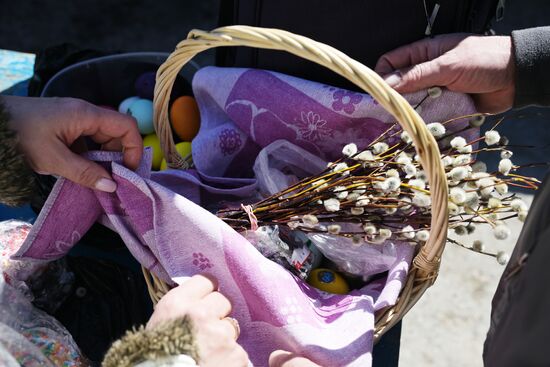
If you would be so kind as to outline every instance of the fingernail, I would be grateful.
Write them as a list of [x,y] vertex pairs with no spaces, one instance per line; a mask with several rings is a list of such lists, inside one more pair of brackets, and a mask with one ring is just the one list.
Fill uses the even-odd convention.
[[103,178],[101,178],[96,182],[95,187],[97,190],[111,193],[115,191],[117,187],[117,184],[113,181],[109,179]]
[[384,78],[387,84],[393,88],[400,84],[402,77],[401,73],[398,71],[397,71],[390,74]]

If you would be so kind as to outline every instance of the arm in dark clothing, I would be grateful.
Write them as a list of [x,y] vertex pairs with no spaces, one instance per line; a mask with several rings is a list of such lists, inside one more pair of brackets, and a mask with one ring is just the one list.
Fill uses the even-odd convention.
[[512,38],[515,51],[516,71],[514,107],[522,107],[533,104],[544,106],[550,106],[550,26],[543,27],[520,30],[512,32]]

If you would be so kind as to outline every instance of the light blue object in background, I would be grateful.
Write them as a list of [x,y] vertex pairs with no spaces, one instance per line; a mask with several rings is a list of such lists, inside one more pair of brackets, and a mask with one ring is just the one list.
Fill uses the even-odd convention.
[[0,50],[0,92],[4,91],[14,86],[19,83],[32,77],[35,59],[35,55],[31,54],[4,50]]
[[[33,76],[33,72],[35,59],[35,55],[31,54],[4,50],[0,50],[0,94],[27,96],[27,92],[28,80]],[[0,205],[0,221],[11,219],[18,219],[30,222],[33,222],[36,216],[29,204],[19,208],[14,208]]]

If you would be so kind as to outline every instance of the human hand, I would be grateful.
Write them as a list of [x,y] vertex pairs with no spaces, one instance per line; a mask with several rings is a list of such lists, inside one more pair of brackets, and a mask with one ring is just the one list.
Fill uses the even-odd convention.
[[135,121],[132,117],[120,113],[96,106],[81,100],[69,98],[39,98],[4,96],[2,100],[11,116],[10,127],[18,133],[20,147],[32,169],[39,173],[63,176],[75,182],[93,189],[109,192],[115,191],[116,185],[109,173],[103,167],[72,152],[70,148],[80,137],[87,136],[107,150],[123,150],[124,164],[131,169],[136,169],[140,162],[143,149],[142,140]]
[[479,112],[496,113],[506,111],[513,106],[515,90],[515,68],[511,38],[507,36],[477,36],[465,34],[449,34],[421,40],[386,53],[378,60],[375,71],[384,76],[389,85],[393,87],[400,93],[407,93],[434,86],[442,86],[454,91],[472,94]]
[[269,360],[269,367],[322,367],[317,364],[313,362],[308,359],[286,351],[278,350],[271,353]]
[[217,283],[211,279],[201,275],[195,275],[181,285],[171,290],[159,301],[147,325],[148,329],[153,328],[163,322],[186,315],[190,317],[193,322],[200,360],[200,367],[217,367],[221,366],[232,367],[248,366],[248,355],[236,341],[239,333],[238,325],[235,320],[227,317],[231,311],[231,303],[227,298],[217,291]]

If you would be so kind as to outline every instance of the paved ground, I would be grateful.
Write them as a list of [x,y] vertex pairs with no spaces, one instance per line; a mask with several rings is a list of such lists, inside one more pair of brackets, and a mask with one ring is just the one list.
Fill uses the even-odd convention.
[[[490,303],[504,267],[498,264],[494,258],[472,252],[455,245],[448,244],[444,253],[440,275],[433,287],[429,289],[419,302],[404,319],[401,344],[400,366],[409,367],[475,367],[482,366],[481,358],[483,345],[489,324]],[[469,244],[475,239],[481,239],[488,249],[503,250],[510,253],[521,231],[522,223],[516,220],[508,222],[512,229],[513,234],[507,241],[496,241],[489,229],[478,231],[464,239],[463,243]],[[523,195],[527,203],[531,201],[532,195]]]

